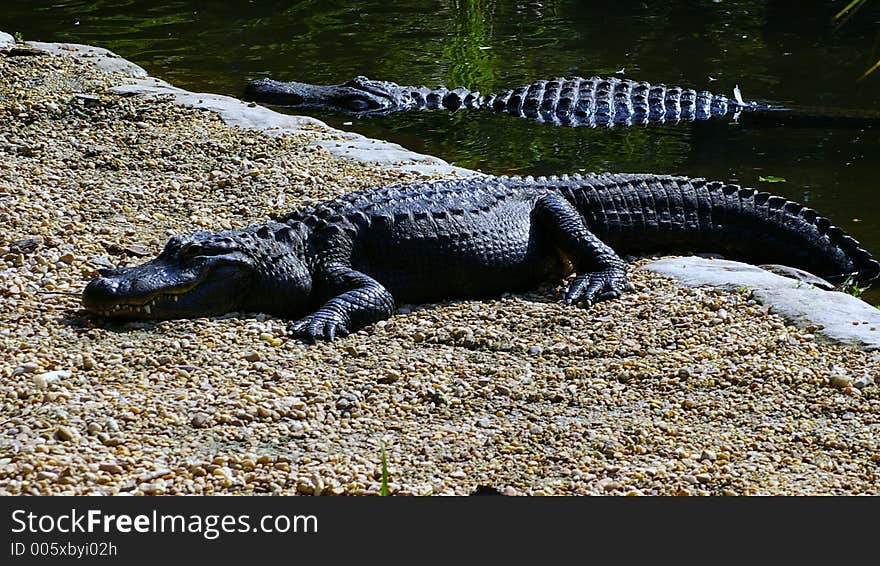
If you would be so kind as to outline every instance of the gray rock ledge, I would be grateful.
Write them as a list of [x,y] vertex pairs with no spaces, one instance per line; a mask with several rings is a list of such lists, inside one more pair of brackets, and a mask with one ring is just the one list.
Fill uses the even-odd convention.
[[639,268],[670,276],[690,287],[708,286],[730,290],[737,290],[746,287],[751,291],[755,300],[770,307],[772,312],[780,315],[788,321],[800,327],[813,326],[824,327],[817,333],[830,341],[869,351],[880,349],[880,310],[855,297],[841,292],[821,290],[790,278],[780,276],[755,266],[728,260],[694,257],[660,259]]

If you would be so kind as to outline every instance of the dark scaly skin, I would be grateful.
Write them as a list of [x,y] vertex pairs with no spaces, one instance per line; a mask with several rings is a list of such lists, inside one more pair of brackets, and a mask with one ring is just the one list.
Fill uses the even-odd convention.
[[341,85],[313,85],[306,83],[275,81],[267,78],[251,81],[247,87],[245,97],[255,101],[290,107],[320,107],[362,115],[382,115],[407,109],[444,109],[449,110],[486,108],[518,117],[565,126],[605,127],[685,122],[737,114],[744,111],[785,110],[781,107],[730,99],[723,95],[619,78],[560,78],[538,81],[496,94],[483,95],[460,87],[455,89],[402,86],[392,82],[357,77]]
[[82,304],[90,312],[104,316],[135,319],[162,319],[219,315],[228,312],[263,312],[295,320],[288,331],[303,340],[332,339],[391,316],[397,304],[485,296],[532,288],[542,282],[559,280],[573,270],[577,275],[561,293],[565,304],[590,304],[620,296],[627,288],[626,264],[618,254],[711,251],[754,263],[786,264],[838,282],[848,277],[867,286],[880,275],[880,264],[852,238],[810,209],[776,196],[729,184],[673,176],[604,174],[542,178],[490,177],[434,181],[358,191],[290,214],[278,220],[237,230],[172,238],[158,257],[139,266],[105,271],[85,287]]

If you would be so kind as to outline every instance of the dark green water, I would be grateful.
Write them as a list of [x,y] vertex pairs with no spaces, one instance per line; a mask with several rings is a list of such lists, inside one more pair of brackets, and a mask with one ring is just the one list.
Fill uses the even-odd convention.
[[[745,97],[810,109],[813,114],[880,115],[880,70],[860,82],[856,79],[880,58],[880,1],[870,0],[843,25],[834,26],[831,16],[848,2],[695,0],[666,2],[549,0],[541,2],[473,0],[258,1],[243,2],[175,1],[0,0],[0,31],[21,32],[25,39],[78,42],[106,47],[146,68],[149,72],[186,89],[240,95],[247,80],[261,76],[318,83],[338,83],[359,74],[406,84],[465,86],[488,93],[546,77],[623,73],[624,77],[730,93],[739,84]],[[810,204],[880,255],[880,125],[844,126],[820,121],[762,123],[750,120],[608,130],[559,128],[486,113],[419,112],[360,119],[317,112],[313,115],[337,127],[396,142],[416,151],[434,154],[459,165],[495,173],[535,174],[597,171],[674,173],[740,182]],[[785,183],[759,182],[759,176],[784,177]]]

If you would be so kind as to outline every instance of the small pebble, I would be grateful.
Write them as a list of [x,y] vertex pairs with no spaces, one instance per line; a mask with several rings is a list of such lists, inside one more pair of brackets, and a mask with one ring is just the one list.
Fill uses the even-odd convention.
[[250,362],[256,362],[261,360],[261,356],[258,352],[252,351],[248,351],[242,355],[242,358]]
[[841,388],[845,388],[853,385],[853,378],[841,368],[837,367],[832,369],[829,379],[830,383],[835,386]]
[[12,375],[14,376],[23,374],[28,373],[34,373],[40,369],[40,365],[35,362],[27,362],[16,367]]
[[122,467],[115,463],[102,463],[98,466],[100,470],[113,474],[121,474],[123,471]]
[[192,427],[198,428],[202,428],[206,426],[211,417],[208,413],[195,413],[190,419],[190,423]]
[[71,371],[56,370],[37,375],[32,378],[37,387],[44,389],[51,383],[71,377]]
[[58,426],[55,433],[58,439],[64,442],[72,441],[77,440],[79,436],[77,432],[73,429],[65,426]]

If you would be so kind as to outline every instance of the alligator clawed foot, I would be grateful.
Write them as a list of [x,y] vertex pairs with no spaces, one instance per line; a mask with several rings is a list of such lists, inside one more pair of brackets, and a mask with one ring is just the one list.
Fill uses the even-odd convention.
[[627,281],[625,269],[613,267],[604,270],[578,275],[562,289],[562,302],[567,305],[574,305],[581,302],[586,309],[598,302],[618,298],[625,292],[632,289],[631,284]]
[[324,311],[318,311],[288,325],[287,332],[291,337],[298,338],[310,344],[314,344],[318,340],[324,340],[331,341],[337,336],[342,337],[347,336],[349,332],[347,321],[343,320],[337,313]]

